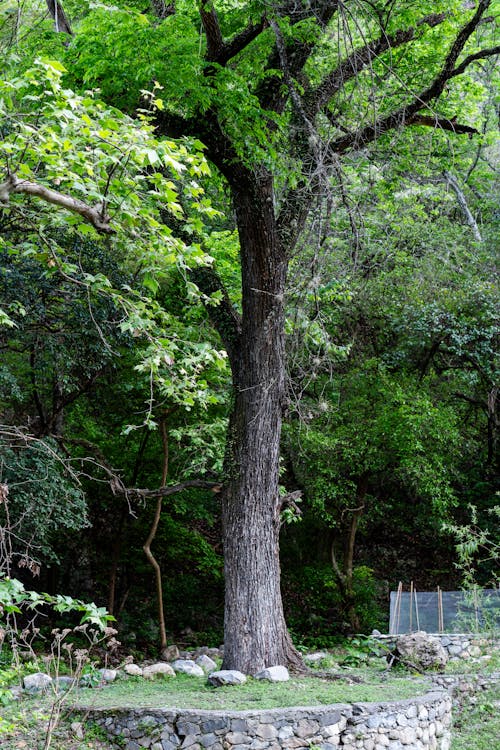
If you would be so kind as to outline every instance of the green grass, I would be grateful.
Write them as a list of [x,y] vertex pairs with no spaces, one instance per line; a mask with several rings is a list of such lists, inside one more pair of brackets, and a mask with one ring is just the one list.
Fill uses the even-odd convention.
[[500,730],[500,685],[478,695],[476,703],[468,706],[455,718],[453,729],[451,750],[493,750],[499,746]]
[[138,707],[159,708],[182,708],[222,710],[259,710],[279,707],[372,701],[404,699],[426,692],[430,687],[430,681],[393,677],[382,679],[380,675],[369,676],[365,674],[365,682],[361,684],[349,684],[348,679],[328,680],[317,677],[295,678],[283,683],[272,683],[249,679],[244,685],[215,688],[208,686],[204,678],[195,678],[184,675],[150,682],[137,678],[122,679],[103,689],[82,691],[75,700],[78,705],[99,708]]

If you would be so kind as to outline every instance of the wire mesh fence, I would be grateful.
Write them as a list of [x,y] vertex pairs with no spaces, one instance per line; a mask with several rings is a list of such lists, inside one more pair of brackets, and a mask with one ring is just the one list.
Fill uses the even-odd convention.
[[390,621],[389,630],[390,634],[406,633],[421,630],[431,633],[449,632],[454,633],[496,631],[500,629],[500,589],[484,589],[476,588],[465,591],[447,591],[417,592],[411,584],[410,591],[403,591],[400,583],[398,590],[390,593]]

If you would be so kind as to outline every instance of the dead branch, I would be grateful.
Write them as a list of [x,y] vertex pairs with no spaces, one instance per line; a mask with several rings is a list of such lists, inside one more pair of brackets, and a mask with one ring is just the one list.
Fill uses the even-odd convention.
[[80,215],[93,226],[100,234],[112,234],[116,231],[110,226],[110,218],[103,210],[102,205],[90,206],[82,201],[49,188],[39,183],[18,178],[15,174],[9,174],[7,180],[0,184],[0,203],[8,203],[12,193],[23,194],[39,198],[44,201]]

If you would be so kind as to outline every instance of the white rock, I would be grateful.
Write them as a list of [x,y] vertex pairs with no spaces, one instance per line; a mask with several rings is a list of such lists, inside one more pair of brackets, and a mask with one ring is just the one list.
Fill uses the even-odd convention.
[[24,690],[36,692],[34,691],[46,690],[52,682],[52,678],[47,674],[39,672],[37,673],[31,674],[24,677],[23,682]]
[[213,686],[234,685],[242,684],[246,682],[246,676],[237,670],[222,670],[211,673],[208,678],[208,682]]
[[217,664],[208,656],[202,653],[196,660],[196,665],[200,666],[205,673],[209,673],[217,670]]
[[204,672],[201,666],[200,666],[191,660],[185,659],[179,659],[172,662],[172,666],[175,671],[193,676],[204,676]]
[[105,682],[112,682],[116,679],[117,675],[117,670],[103,668],[98,670],[101,675],[102,680]]
[[164,662],[159,662],[143,668],[142,673],[144,678],[149,679],[154,678],[158,675],[165,677],[176,677],[175,672],[173,668],[168,664]]
[[272,682],[276,682],[287,681],[290,679],[289,673],[286,667],[279,665],[268,667],[254,675],[255,678],[261,680],[267,680]]
[[143,674],[143,669],[137,665],[132,663],[130,664],[125,664],[124,669],[125,673],[131,676],[142,676]]

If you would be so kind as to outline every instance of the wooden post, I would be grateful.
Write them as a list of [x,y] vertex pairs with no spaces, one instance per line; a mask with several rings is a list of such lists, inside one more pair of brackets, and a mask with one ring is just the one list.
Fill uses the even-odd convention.
[[420,629],[419,620],[418,603],[417,592],[415,587],[414,589],[415,609],[416,620],[417,630],[418,632]]
[[413,632],[412,623],[413,598],[413,581],[410,582],[410,586],[409,615],[409,633]]

